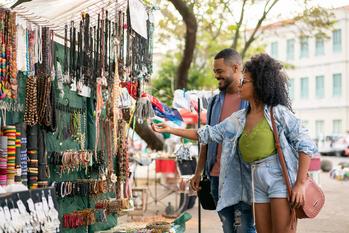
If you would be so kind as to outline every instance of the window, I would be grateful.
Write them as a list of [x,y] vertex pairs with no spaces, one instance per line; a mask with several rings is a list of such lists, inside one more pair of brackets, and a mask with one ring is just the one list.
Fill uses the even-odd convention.
[[342,120],[336,119],[337,120],[333,120],[333,132],[334,134],[338,134],[342,133]]
[[307,77],[303,77],[305,78],[301,78],[301,98],[303,99],[307,99],[309,96],[309,81]]
[[315,130],[316,138],[321,139],[324,135],[324,121],[322,120],[316,120],[315,123]]
[[323,98],[324,96],[324,76],[322,75],[320,76],[316,76],[316,97],[319,98]]
[[336,29],[338,30],[334,30],[332,34],[332,38],[333,52],[341,52],[342,46],[341,33],[341,29]]
[[341,88],[342,84],[341,83],[342,77],[341,73],[336,73],[338,74],[333,74],[333,96],[336,97],[340,97],[342,93],[341,92]]
[[300,58],[305,58],[309,56],[309,50],[308,37],[301,37],[300,42]]
[[324,39],[320,37],[316,37],[315,46],[315,55],[317,56],[324,55]]
[[294,79],[289,79],[288,81],[288,85],[289,97],[292,99],[294,99],[294,90],[295,92],[294,83]]
[[295,53],[294,55],[295,49],[295,40],[293,39],[288,39],[287,42],[287,60],[294,60],[294,59]]
[[272,42],[271,45],[271,55],[273,58],[277,58],[278,56],[278,42]]

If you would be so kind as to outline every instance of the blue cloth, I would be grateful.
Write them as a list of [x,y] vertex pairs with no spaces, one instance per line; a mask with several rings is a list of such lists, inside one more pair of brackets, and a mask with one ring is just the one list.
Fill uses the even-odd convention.
[[[242,201],[246,203],[251,203],[252,199],[250,165],[242,161],[237,149],[237,142],[245,126],[247,110],[243,109],[233,114],[222,122],[214,126],[206,126],[198,130],[199,141],[204,144],[214,142],[222,144],[221,166],[219,184],[219,198],[217,206],[217,211],[219,211]],[[317,148],[315,144],[310,138],[306,129],[302,127],[301,122],[289,109],[282,105],[278,105],[273,108],[277,129],[279,134],[280,144],[284,154],[291,182],[293,184],[296,179],[298,168],[298,160],[299,156],[298,152],[303,152],[310,156],[317,153]],[[272,128],[269,107],[265,105],[264,114],[270,127]]]
[[[225,91],[224,93],[223,91],[213,97],[208,105],[207,116],[207,121],[210,119],[209,125],[213,126],[219,123],[222,109],[224,101]],[[214,142],[208,144],[207,153],[205,174],[209,177],[210,177],[210,173],[216,161],[217,146],[218,144]],[[244,109],[248,107],[248,102],[243,100],[240,103],[240,109]]]
[[156,106],[154,105],[152,106],[154,111],[155,115],[162,118],[165,118],[177,124],[177,125],[181,125],[181,123],[183,120],[180,114],[177,109],[171,108],[170,108],[164,104],[162,104],[163,108],[163,111]]

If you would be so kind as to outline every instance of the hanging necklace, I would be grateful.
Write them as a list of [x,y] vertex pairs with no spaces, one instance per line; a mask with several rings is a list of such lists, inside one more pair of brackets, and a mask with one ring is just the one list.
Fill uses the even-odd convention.
[[29,76],[30,72],[30,53],[29,49],[30,51],[29,42],[29,31],[30,30],[26,29],[26,75]]
[[91,63],[91,59],[92,53],[91,55],[91,50],[90,45],[91,47],[90,40],[90,28],[89,23],[90,25],[90,19],[89,14],[85,13],[84,15],[83,13],[83,21],[84,23],[83,28],[84,34],[83,32],[84,44],[83,63],[83,74],[85,78],[85,84],[88,84],[88,79],[90,78],[91,74],[91,69],[90,64],[93,64]]
[[68,26],[66,23],[65,28],[64,45],[64,56],[63,71],[63,75],[67,75],[68,71],[68,47],[67,42],[68,44],[68,37],[67,39],[68,33]]
[[71,79],[74,75],[73,74],[73,43],[74,45],[73,40],[73,33],[74,21],[71,21],[70,32],[70,43],[69,60],[69,74]]
[[73,41],[72,48],[71,48],[73,52],[72,62],[73,64],[73,75],[74,79],[76,77],[77,65],[76,49],[76,29],[77,28],[73,27]]
[[107,64],[108,58],[107,60],[108,56],[108,11],[105,11],[106,17],[105,15],[104,25],[105,29],[104,30],[104,71],[107,71],[108,69],[108,62]]
[[96,41],[96,48],[95,46],[96,54],[96,58],[95,56],[96,64],[96,76],[94,77],[100,77],[100,23],[101,25],[100,18],[100,14],[98,14],[98,19],[96,35],[97,40]]
[[77,59],[76,76],[76,81],[78,82],[80,79],[82,75],[82,27],[83,23],[84,22],[80,21],[80,29],[78,33],[78,52]]
[[[98,59],[97,46],[98,48],[97,43],[98,45],[97,38],[97,33],[98,35],[96,28],[96,26],[94,26],[93,29],[93,36],[94,34],[93,39],[94,37],[93,44],[93,54],[94,54],[93,58],[92,62],[93,60],[93,77],[96,78],[97,76],[97,70],[98,62],[97,64]],[[93,84],[95,84],[95,80],[94,78]]]
[[42,28],[43,27],[39,26],[38,25],[37,34],[38,32],[36,40],[37,42],[37,47],[38,61],[41,65],[42,61],[42,54],[43,56],[42,51]]

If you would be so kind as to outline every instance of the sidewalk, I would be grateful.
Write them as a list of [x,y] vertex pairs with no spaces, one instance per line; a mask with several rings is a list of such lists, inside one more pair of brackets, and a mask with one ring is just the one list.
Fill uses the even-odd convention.
[[[349,233],[349,181],[338,181],[330,178],[328,173],[320,173],[320,180],[321,185],[326,197],[325,205],[320,214],[314,219],[299,220],[297,233]],[[202,209],[201,218],[201,233],[221,233],[222,231],[221,223],[215,211],[207,211]],[[148,210],[144,216],[161,215],[164,211],[168,202],[175,203],[176,195],[173,193],[165,198],[156,205],[153,203],[148,206]],[[198,233],[198,214],[197,201],[193,209],[187,211],[192,215],[192,219],[186,223],[186,233]],[[323,157],[322,159],[332,160],[334,167],[341,161],[349,162],[349,158],[327,157]],[[132,218],[125,216],[119,218],[119,223],[132,224]],[[162,196],[162,194],[167,193],[168,190],[158,184],[158,196]],[[154,185],[150,185],[149,194],[154,195]],[[151,202],[153,198],[149,197],[148,201]]]
[[[322,188],[325,192],[326,200],[325,205],[320,214],[314,219],[305,219],[299,221],[297,233],[349,233],[349,181],[342,182],[331,179],[328,173],[322,173],[320,179]],[[210,211],[202,210],[201,216],[201,233],[218,233],[222,232],[221,224],[215,211]],[[193,215],[193,217],[186,225],[186,233],[198,233],[198,211],[197,206],[187,212]]]

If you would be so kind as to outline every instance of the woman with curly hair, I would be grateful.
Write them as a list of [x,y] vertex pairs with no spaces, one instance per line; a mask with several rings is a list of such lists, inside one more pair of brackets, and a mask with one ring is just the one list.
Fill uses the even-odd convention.
[[[238,156],[252,168],[252,177],[242,177],[243,181],[253,190],[247,190],[252,193],[252,201],[254,205],[257,233],[292,233],[297,231],[291,220],[290,202],[292,207],[300,207],[304,202],[304,182],[306,178],[311,156],[317,152],[316,145],[310,138],[306,129],[302,127],[300,120],[296,118],[292,111],[287,89],[287,76],[282,70],[282,65],[267,54],[261,54],[252,57],[244,66],[243,77],[240,81],[240,98],[249,101],[249,108],[236,112],[224,121],[212,127],[206,126],[198,130],[187,130],[172,128],[164,124],[153,125],[153,129],[158,132],[166,132],[199,141],[204,144],[212,141],[223,144],[223,151],[229,149],[229,155],[221,158],[222,169],[219,177],[226,177],[224,166],[229,166],[229,162],[233,156]],[[293,188],[291,197],[288,197],[286,186],[283,177],[273,134],[270,111],[273,111],[280,142],[288,170],[291,183]],[[224,180],[219,183],[220,187],[224,185]],[[229,193],[220,193],[220,195],[229,195]]]

